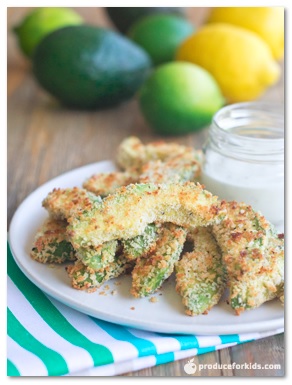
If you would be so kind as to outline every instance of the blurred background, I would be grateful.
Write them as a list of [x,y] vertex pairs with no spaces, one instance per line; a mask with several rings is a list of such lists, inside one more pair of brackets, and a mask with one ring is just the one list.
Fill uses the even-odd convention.
[[[20,23],[25,16],[35,8],[30,7],[7,7],[8,43],[8,66],[11,67],[17,66],[18,67],[28,67],[29,62],[23,58],[23,56],[18,47],[16,38],[11,31],[14,26]],[[71,7],[82,16],[87,23],[98,26],[104,27],[115,28],[113,23],[106,12],[102,7],[83,8],[79,7]],[[186,9],[187,16],[189,20],[197,25],[202,24],[209,12],[209,8],[197,7],[196,9],[192,8]]]
[[[114,159],[117,147],[122,139],[133,134],[145,142],[162,139],[201,148],[208,135],[208,128],[213,114],[226,103],[239,100],[243,93],[244,80],[249,84],[251,100],[266,100],[284,103],[283,18],[277,16],[270,21],[270,11],[263,13],[260,8],[253,9],[250,17],[232,15],[234,8],[227,15],[213,14],[213,24],[209,23],[213,8],[184,8],[179,21],[144,23],[137,20],[135,26],[129,25],[131,36],[125,33],[128,48],[139,45],[141,62],[145,64],[139,82],[139,90],[131,89],[132,96],[125,101],[106,108],[68,108],[48,91],[57,76],[61,83],[70,71],[60,74],[58,70],[51,71],[52,78],[45,79],[32,73],[32,64],[34,60],[39,74],[49,70],[43,67],[50,61],[44,58],[47,54],[45,39],[37,46],[35,58],[27,57],[20,45],[20,35],[26,35],[25,18],[33,12],[33,8],[8,8],[8,55],[7,59],[8,77],[7,91],[8,97],[8,220],[25,196],[39,185],[59,174],[82,165],[107,159]],[[117,20],[102,7],[71,8],[85,24],[117,31]],[[149,65],[145,57],[147,49],[152,60],[160,62],[151,68],[151,81],[146,80],[143,72]],[[168,60],[160,56],[163,47],[171,47],[171,69],[164,70]],[[230,18],[227,28],[216,27],[216,21]],[[279,48],[280,53],[276,58],[268,46],[269,42]],[[260,37],[251,36],[250,28],[260,29],[257,35],[265,35],[266,42]],[[178,105],[182,106],[182,116],[171,115]],[[253,23],[244,29],[235,25],[243,21]],[[77,86],[68,96],[82,94]],[[156,28],[157,32],[151,40],[147,34]],[[234,39],[234,30],[239,28],[238,41]],[[188,62],[187,68],[181,68],[180,60]],[[26,40],[36,34],[28,30]],[[52,51],[47,58],[51,60],[57,54]],[[22,26],[16,34],[13,30],[16,26]],[[139,100],[136,93],[144,88]],[[45,23],[40,17],[38,21],[42,27]],[[55,42],[62,41],[56,34]],[[234,72],[239,84],[232,78]],[[250,100],[244,95],[243,100]],[[66,80],[62,86],[67,87]],[[58,60],[53,60],[53,66]]]

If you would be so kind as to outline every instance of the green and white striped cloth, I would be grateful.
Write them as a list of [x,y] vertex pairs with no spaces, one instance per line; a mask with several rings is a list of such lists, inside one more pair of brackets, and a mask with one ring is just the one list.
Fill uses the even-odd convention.
[[8,246],[8,317],[7,370],[8,376],[60,376],[64,375],[81,376],[112,376],[190,357],[283,332],[282,328],[270,332],[220,336],[170,335],[142,331],[110,323],[85,315],[66,306],[45,294],[26,278],[15,263]]

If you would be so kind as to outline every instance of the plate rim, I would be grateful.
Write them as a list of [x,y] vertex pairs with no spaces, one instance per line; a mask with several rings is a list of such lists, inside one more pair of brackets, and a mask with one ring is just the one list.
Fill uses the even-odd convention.
[[140,319],[138,322],[135,318],[134,322],[126,316],[113,314],[94,309],[90,309],[85,305],[67,297],[45,285],[36,277],[30,272],[22,261],[23,257],[19,256],[14,247],[14,239],[15,227],[17,230],[17,222],[18,218],[28,201],[42,189],[46,186],[52,184],[65,177],[69,174],[79,172],[90,167],[104,167],[117,168],[112,160],[102,160],[104,161],[90,163],[67,171],[45,182],[30,193],[20,204],[17,208],[12,218],[9,226],[8,239],[11,252],[16,263],[20,269],[30,281],[34,283],[37,287],[50,296],[62,303],[80,312],[100,319],[109,322],[124,326],[136,328],[142,330],[170,334],[185,334],[208,335],[222,335],[261,332],[269,331],[284,328],[284,309],[283,316],[278,318],[269,320],[237,324],[217,325],[215,332],[211,329],[213,327],[208,324],[179,325],[179,331],[173,329],[173,324],[166,324],[162,322],[152,321]]

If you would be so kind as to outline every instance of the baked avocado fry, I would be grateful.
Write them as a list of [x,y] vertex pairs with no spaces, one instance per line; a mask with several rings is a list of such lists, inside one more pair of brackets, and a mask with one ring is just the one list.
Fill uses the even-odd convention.
[[191,147],[184,146],[176,143],[169,143],[162,141],[152,142],[148,144],[144,145],[137,137],[131,136],[122,141],[122,142],[118,148],[117,155],[117,162],[120,167],[125,170],[133,167],[139,170],[144,165],[150,161],[156,160],[165,161],[169,160],[171,158],[181,155],[190,159],[194,159],[201,163],[202,159],[202,152],[199,150],[195,150]]
[[231,294],[231,305],[235,310],[238,315],[244,310],[257,308],[265,302],[276,298],[280,298],[281,302],[284,302],[283,292],[284,282],[284,247],[283,240],[271,236],[268,242],[268,245],[263,253],[264,261],[260,269],[248,272],[242,279],[233,282]]
[[139,257],[144,256],[148,254],[155,248],[158,235],[158,225],[151,224],[146,226],[144,233],[133,238],[125,240],[122,240],[123,252],[124,256],[129,260],[134,260]]
[[226,286],[226,272],[223,266],[221,252],[215,239],[211,232],[211,229],[207,227],[206,228],[200,227],[191,232],[188,237],[194,244],[194,251],[183,254],[182,258],[175,264],[176,280],[176,290],[182,297],[182,301],[186,308],[186,314],[191,315],[207,314],[210,309],[218,303]]
[[141,174],[139,178],[139,183],[150,183],[150,182],[159,184],[166,183],[183,183],[189,181],[195,181],[200,176],[201,172],[201,168],[198,160],[185,158],[185,156],[180,155],[163,162],[159,160],[155,161],[151,161],[144,165],[141,169]]
[[179,258],[183,248],[184,243],[186,239],[187,230],[170,223],[168,224],[163,224],[159,232],[159,236],[156,245],[155,250],[146,257],[141,257],[136,260],[136,263],[132,272],[132,283],[131,294],[136,297],[144,297],[149,295],[156,291],[171,274],[173,272],[175,263]]
[[77,215],[82,212],[90,210],[97,205],[99,205],[102,201],[101,197],[95,195],[85,190],[80,188],[74,187],[75,188],[59,189],[55,189],[49,193],[42,203],[43,207],[48,211],[50,216],[55,219],[60,220],[64,220],[69,218],[73,215]]
[[[101,198],[83,189],[75,187],[76,188],[59,189],[55,189],[43,200],[43,206],[49,211],[51,218],[64,218],[68,220],[71,216],[77,216],[86,213],[94,208],[98,207],[103,202]],[[113,241],[111,242],[107,242],[96,247],[92,246],[85,248],[79,247],[77,250],[75,247],[75,252],[78,259],[85,265],[94,270],[99,270],[103,269],[114,260],[118,245],[117,241]],[[65,220],[66,225],[67,227],[67,222]]]
[[220,223],[214,224],[213,229],[213,233],[223,254],[223,260],[227,270],[230,287],[230,301],[231,305],[238,315],[246,309],[256,308],[266,301],[276,297],[279,285],[283,282],[282,267],[284,261],[283,240],[279,239],[272,225],[262,216],[253,210],[251,206],[243,203],[231,202],[226,203],[227,215]]
[[66,269],[68,274],[71,279],[71,283],[73,288],[81,290],[86,290],[92,292],[94,291],[104,283],[109,280],[117,277],[126,272],[131,266],[128,260],[122,255],[117,254],[112,262],[108,264],[105,268],[98,271],[96,271],[85,265],[79,260],[73,265],[67,267]]
[[188,181],[196,181],[201,173],[201,168],[198,160],[185,158],[185,156],[180,155],[163,162],[160,160],[150,161],[141,167],[139,174],[136,169],[127,169],[127,171],[98,174],[92,176],[83,183],[83,188],[97,195],[104,197],[115,192],[119,188],[134,183],[154,183],[158,184],[167,183],[182,183]]
[[139,176],[135,170],[130,170],[123,172],[117,172],[96,174],[87,179],[83,184],[83,188],[97,195],[104,197],[110,194],[114,193],[117,188],[128,185],[129,184],[138,182]]
[[66,221],[58,221],[51,218],[48,218],[41,227],[36,234],[30,256],[35,260],[42,263],[62,263],[62,262],[75,260],[76,258],[75,252],[72,245],[68,240],[66,232],[66,228],[67,224]]
[[67,231],[71,242],[76,250],[81,247],[88,247],[92,246],[96,247],[106,242],[117,239],[128,239],[143,234],[147,225],[154,222],[170,222],[183,227],[192,228],[200,226],[207,226],[216,222],[220,222],[225,213],[221,208],[221,204],[216,197],[209,192],[203,189],[201,185],[188,182],[184,184],[176,184],[158,185],[150,183],[148,184],[134,184],[118,189],[115,194],[110,195],[103,200],[101,204],[91,210],[86,210],[79,215],[69,218],[69,224]]
[[112,241],[108,242],[96,247],[79,247],[76,251],[77,258],[86,266],[95,271],[99,271],[104,269],[110,264],[114,261],[115,256],[118,250],[118,243],[117,239]]

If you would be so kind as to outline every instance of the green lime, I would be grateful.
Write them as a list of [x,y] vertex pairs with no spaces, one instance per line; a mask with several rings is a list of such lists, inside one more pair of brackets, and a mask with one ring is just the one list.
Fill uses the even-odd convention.
[[210,123],[213,115],[224,104],[224,100],[219,87],[214,78],[204,69],[196,65],[183,62],[173,62],[161,66],[156,69],[144,84],[140,90],[139,99],[141,110],[146,120],[158,134],[177,135],[184,134],[200,130]]
[[81,16],[71,9],[65,8],[44,7],[35,9],[24,18],[20,25],[15,27],[14,30],[18,38],[19,44],[21,49],[26,56],[31,57],[37,45],[46,35],[55,30],[67,26],[74,25],[78,25],[83,23]]
[[172,15],[152,15],[143,18],[136,22],[129,31],[128,36],[147,51],[155,65],[161,64],[173,60],[178,46],[190,35],[194,33],[194,26],[186,20],[178,16]]
[[149,55],[140,47],[130,40],[120,34],[113,31],[97,27],[85,25],[81,25],[58,29],[44,38],[38,45],[33,56],[33,73],[41,86],[64,104],[71,107],[87,109],[108,107],[116,105],[132,97],[141,86],[147,77],[151,67],[151,61]]
[[129,29],[135,22],[144,17],[148,15],[157,14],[173,14],[184,18],[185,13],[185,9],[178,7],[104,7],[110,19],[118,30],[125,35]]

